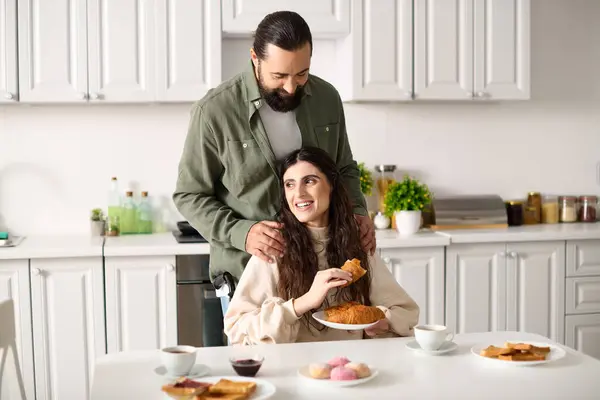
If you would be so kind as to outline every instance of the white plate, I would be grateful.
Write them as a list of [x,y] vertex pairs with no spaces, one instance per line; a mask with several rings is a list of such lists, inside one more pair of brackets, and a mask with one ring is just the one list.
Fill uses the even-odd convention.
[[367,324],[342,324],[338,323],[330,322],[325,319],[324,311],[319,311],[312,314],[313,318],[322,324],[326,326],[334,329],[345,330],[363,330],[372,326],[376,324],[377,321],[373,323]]
[[430,355],[439,355],[447,353],[456,350],[459,346],[454,342],[450,341],[446,341],[438,350],[433,350],[433,351],[422,349],[416,340],[412,340],[405,345],[409,349]]
[[507,361],[495,358],[484,357],[480,355],[480,351],[486,348],[490,345],[493,345],[497,347],[504,347],[505,342],[499,343],[482,344],[472,347],[471,352],[479,358],[487,360],[498,365],[504,365],[517,367],[528,366],[532,366],[549,363],[561,359],[566,356],[565,350],[559,347],[549,343],[526,341],[528,340],[512,340],[508,343],[527,343],[539,347],[550,347],[551,350],[546,360],[540,361]]
[[233,381],[237,381],[254,382],[258,385],[255,391],[247,400],[264,400],[272,397],[276,392],[276,387],[271,383],[264,380],[250,377],[230,376],[216,376],[214,377],[206,377],[193,380],[200,382],[204,382],[213,384],[217,383],[221,379],[227,379]]
[[371,375],[365,378],[352,380],[343,381],[339,381],[327,379],[316,379],[311,377],[309,373],[309,365],[302,367],[298,369],[298,375],[305,379],[306,379],[315,384],[324,386],[329,387],[348,387],[362,384],[367,382],[374,378],[378,375],[378,370],[374,369],[370,364],[369,368],[371,371]]
[[208,366],[201,364],[195,364],[187,375],[173,375],[168,373],[166,367],[162,366],[162,365],[154,369],[154,372],[158,375],[171,379],[176,379],[182,377],[192,378],[205,376],[210,373],[210,369]]

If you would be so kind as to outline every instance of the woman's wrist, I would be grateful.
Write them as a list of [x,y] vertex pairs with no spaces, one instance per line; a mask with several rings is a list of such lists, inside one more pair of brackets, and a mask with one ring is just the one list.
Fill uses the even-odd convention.
[[307,299],[307,294],[305,294],[296,299],[294,299],[292,303],[297,316],[301,316],[312,309],[313,308],[308,298]]

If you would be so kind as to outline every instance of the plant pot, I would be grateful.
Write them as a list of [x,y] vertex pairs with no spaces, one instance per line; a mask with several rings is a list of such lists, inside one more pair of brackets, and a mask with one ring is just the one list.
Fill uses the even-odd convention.
[[92,236],[103,236],[105,231],[105,222],[103,221],[91,221],[91,232]]
[[420,209],[415,211],[403,211],[395,212],[394,217],[396,224],[396,229],[401,236],[408,236],[418,232],[421,225],[421,213]]

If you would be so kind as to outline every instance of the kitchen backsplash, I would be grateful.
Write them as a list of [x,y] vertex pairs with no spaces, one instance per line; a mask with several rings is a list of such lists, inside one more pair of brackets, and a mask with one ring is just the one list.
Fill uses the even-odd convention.
[[[562,1],[532,2],[532,101],[523,102],[470,104],[462,103],[347,104],[345,108],[349,135],[355,158],[370,167],[378,163],[398,165],[397,177],[409,173],[421,178],[438,194],[459,193],[494,193],[506,198],[522,197],[531,190],[560,194],[600,194],[595,170],[600,158],[600,56],[600,26],[594,21],[600,10],[600,3],[592,0]],[[111,176],[117,176],[123,189],[146,190],[163,217],[173,226],[180,217],[172,205],[171,197],[177,173],[177,166],[187,130],[190,105],[39,106],[0,107],[0,228],[6,226],[16,233],[89,233],[89,211],[96,206],[105,208]],[[326,78],[335,76],[326,57],[330,44],[316,43],[314,72]],[[237,64],[245,58],[249,43],[232,41],[228,45],[232,55],[223,65]],[[224,71],[226,78],[233,71]]]

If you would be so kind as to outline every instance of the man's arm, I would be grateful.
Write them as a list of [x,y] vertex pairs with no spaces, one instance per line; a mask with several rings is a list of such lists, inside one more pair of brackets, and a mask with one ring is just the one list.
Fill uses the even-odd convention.
[[246,240],[249,230],[258,221],[253,221],[242,219],[235,215],[234,211],[216,198],[214,185],[221,175],[223,168],[219,155],[214,133],[204,117],[200,106],[196,106],[192,111],[190,123],[181,159],[179,165],[178,177],[173,199],[178,210],[188,221],[197,230],[211,243],[218,242],[227,246],[232,246],[242,251],[246,251]]
[[341,99],[338,94],[338,104],[340,116],[340,125],[337,158],[336,162],[344,179],[348,191],[353,204],[354,213],[359,215],[366,216],[368,215],[365,198],[360,188],[360,173],[356,162],[353,157],[348,138],[345,121],[345,116]]

